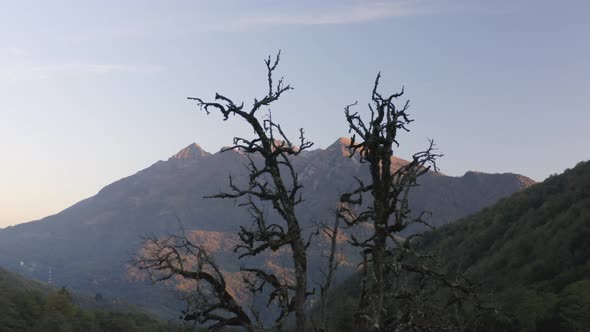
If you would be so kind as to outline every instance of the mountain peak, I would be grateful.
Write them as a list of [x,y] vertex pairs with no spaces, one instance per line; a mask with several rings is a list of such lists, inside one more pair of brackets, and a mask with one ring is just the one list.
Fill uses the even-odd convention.
[[193,160],[200,159],[209,155],[211,155],[210,154],[202,149],[199,144],[193,143],[186,147],[181,150],[170,158],[169,160],[175,159],[186,160]]
[[350,154],[348,147],[351,143],[351,139],[346,137],[340,137],[332,144],[326,148],[326,151],[332,151],[336,152],[342,156],[347,158]]

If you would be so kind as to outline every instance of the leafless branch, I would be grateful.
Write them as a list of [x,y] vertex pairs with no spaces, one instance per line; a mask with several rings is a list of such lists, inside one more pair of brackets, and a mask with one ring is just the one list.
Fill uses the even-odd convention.
[[248,331],[254,331],[258,329],[248,315],[229,291],[224,277],[211,255],[202,247],[193,243],[185,236],[171,236],[159,239],[154,237],[145,238],[143,250],[132,262],[134,266],[147,272],[152,282],[160,282],[176,277],[194,281],[197,285],[195,290],[187,299],[187,307],[183,313],[183,319],[187,321],[195,321],[201,324],[209,324],[210,331],[217,331],[225,327],[234,326],[243,328]]
[[[307,288],[307,250],[310,240],[305,240],[294,208],[303,200],[300,191],[303,187],[291,162],[291,158],[312,147],[313,143],[305,139],[304,131],[300,128],[297,144],[290,140],[280,124],[274,121],[270,109],[264,117],[259,117],[259,110],[270,105],[292,88],[281,78],[275,81],[274,75],[280,60],[280,51],[273,60],[270,56],[264,61],[266,66],[268,90],[264,97],[254,99],[249,110],[244,110],[244,103],[235,103],[232,99],[217,93],[213,102],[207,102],[200,98],[190,97],[207,114],[214,110],[219,112],[226,121],[230,115],[236,116],[247,123],[256,135],[251,139],[235,137],[232,146],[225,150],[238,149],[249,156],[249,167],[248,185],[241,187],[234,183],[233,179],[229,177],[229,191],[210,196],[210,198],[235,199],[240,200],[240,204],[249,210],[252,221],[251,226],[242,226],[239,233],[241,243],[236,246],[235,251],[240,253],[240,258],[248,256],[256,256],[268,250],[277,251],[286,246],[290,250],[295,276],[295,285],[288,284],[267,271],[249,268],[243,268],[261,282],[249,281],[250,291],[255,292],[260,287],[271,287],[268,304],[273,303],[277,305],[280,313],[275,323],[278,327],[290,313],[295,312],[297,331],[303,331],[305,327],[305,304],[308,293]],[[263,207],[267,202],[281,218],[280,222],[271,222],[265,216]]]
[[[366,184],[357,179],[357,188],[340,196],[347,226],[354,227],[361,223],[370,223],[373,232],[364,238],[352,235],[350,243],[359,249],[363,258],[361,265],[361,290],[355,325],[356,331],[386,331],[393,330],[428,331],[443,327],[436,324],[417,326],[421,314],[422,289],[418,288],[410,289],[407,285],[414,283],[422,284],[428,281],[444,288],[451,296],[453,304],[473,300],[478,303],[474,295],[480,285],[469,283],[465,280],[450,283],[444,274],[437,272],[426,264],[427,257],[417,253],[412,244],[417,235],[403,239],[399,234],[413,224],[421,224],[431,227],[426,219],[430,212],[422,212],[416,215],[410,208],[409,197],[411,189],[419,185],[418,178],[431,171],[438,171],[436,160],[443,155],[437,153],[434,141],[429,139],[427,148],[414,154],[411,161],[395,169],[391,168],[394,149],[399,146],[398,136],[400,132],[408,132],[412,120],[409,115],[409,101],[404,101],[399,108],[396,101],[404,95],[404,90],[385,96],[378,91],[380,72],[375,79],[368,108],[370,113],[369,121],[353,110],[357,103],[346,106],[344,112],[352,135],[349,147],[352,156],[358,154],[361,161],[369,164],[371,181]],[[369,206],[364,205],[364,194],[370,194],[372,201]],[[397,304],[398,312],[394,313],[388,312],[393,300]],[[405,304],[400,308],[399,303]]]

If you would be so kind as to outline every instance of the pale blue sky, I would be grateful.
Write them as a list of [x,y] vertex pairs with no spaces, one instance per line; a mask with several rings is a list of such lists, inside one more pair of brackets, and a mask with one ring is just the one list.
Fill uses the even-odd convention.
[[382,88],[394,91],[404,84],[416,120],[411,134],[403,137],[400,155],[406,157],[426,144],[426,137],[434,138],[445,156],[439,163],[444,174],[461,175],[468,170],[491,172],[518,172],[540,180],[590,157],[588,125],[590,118],[587,96],[590,91],[590,6],[587,1],[478,1],[474,0],[340,1],[0,1],[0,227],[45,217],[97,192],[103,186],[164,159],[194,141],[212,153],[230,143],[234,133],[250,134],[241,123],[201,114],[186,96],[212,97],[216,89],[239,100],[262,95],[265,89],[263,57],[280,49],[284,52],[280,72],[296,88],[272,109],[293,135],[297,127],[305,127],[309,138],[323,148],[347,133],[342,108],[355,100],[365,105],[375,76],[380,69],[384,77]]

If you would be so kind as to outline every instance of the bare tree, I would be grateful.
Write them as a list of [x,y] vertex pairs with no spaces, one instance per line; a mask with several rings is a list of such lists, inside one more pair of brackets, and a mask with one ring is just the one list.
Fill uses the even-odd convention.
[[323,279],[319,286],[320,293],[318,305],[316,306],[317,314],[317,319],[311,316],[313,330],[317,332],[324,332],[328,331],[328,326],[330,322],[330,318],[328,314],[328,303],[327,301],[331,290],[340,261],[337,256],[339,247],[338,243],[339,237],[343,235],[340,229],[341,218],[343,217],[340,213],[340,207],[335,211],[333,224],[321,223],[318,226],[318,233],[320,232],[329,242],[329,248],[327,256],[327,262],[325,267],[319,267]]
[[251,319],[251,315],[235,298],[229,290],[224,276],[211,255],[202,246],[195,244],[184,234],[181,236],[171,235],[161,238],[153,236],[145,238],[143,250],[131,263],[139,269],[147,271],[151,281],[155,283],[169,280],[178,277],[190,280],[195,283],[194,290],[185,296],[186,307],[181,318],[186,321],[194,321],[200,324],[209,324],[208,328],[212,331],[218,331],[225,327],[237,326],[243,328],[247,331],[255,331],[259,330],[257,322]]
[[[187,300],[188,305],[182,318],[204,324],[214,331],[234,325],[249,331],[282,330],[288,318],[294,313],[296,332],[306,331],[306,300],[311,293],[308,289],[308,250],[314,233],[305,236],[295,208],[302,202],[302,186],[291,160],[314,144],[305,139],[303,129],[295,142],[289,139],[279,124],[273,121],[270,110],[261,116],[261,110],[279,99],[291,86],[272,78],[280,60],[280,51],[274,59],[266,58],[268,92],[260,99],[255,99],[249,109],[218,92],[212,102],[190,96],[205,113],[218,112],[227,120],[232,116],[246,123],[254,133],[254,138],[234,137],[233,145],[221,151],[238,150],[248,157],[248,174],[246,184],[229,177],[229,190],[207,197],[235,200],[249,211],[253,223],[239,227],[239,242],[234,249],[240,259],[278,251],[287,252],[289,267],[293,269],[290,277],[259,267],[241,267],[243,282],[252,299],[263,298],[274,315],[272,320],[262,319],[254,302],[249,306],[240,302],[228,287],[226,278],[208,252],[184,236],[173,236],[161,239],[147,239],[148,256],[138,258],[135,265],[152,273],[155,282],[178,276],[196,282],[196,289]],[[419,223],[428,225],[426,211],[415,215],[408,206],[410,189],[417,186],[419,177],[431,171],[437,171],[436,159],[442,155],[436,153],[434,142],[430,140],[428,148],[413,155],[412,160],[395,170],[392,166],[393,149],[399,145],[397,139],[399,131],[408,131],[408,126],[412,121],[407,113],[409,101],[399,108],[394,104],[404,91],[384,97],[378,91],[380,74],[373,87],[369,121],[365,122],[358,113],[350,111],[355,104],[345,107],[346,119],[353,134],[349,147],[352,156],[358,155],[362,163],[369,163],[370,183],[365,184],[359,178],[356,190],[341,195],[334,225],[321,228],[330,241],[330,251],[324,283],[320,287],[320,307],[321,325],[315,329],[326,330],[326,299],[337,268],[336,249],[341,218],[349,228],[350,243],[361,252],[361,289],[355,322],[357,331],[380,331],[397,330],[426,331],[455,329],[461,319],[452,319],[447,315],[433,323],[427,319],[428,315],[448,311],[427,309],[428,303],[439,303],[444,294],[445,306],[454,308],[470,301],[476,308],[480,303],[474,291],[479,286],[459,277],[451,282],[428,263],[431,257],[420,254],[414,247],[415,235],[403,238],[400,234],[412,224]],[[354,233],[354,227],[365,223],[372,226],[368,236]],[[265,212],[268,205],[276,212],[277,218],[269,218]],[[364,195],[371,195],[373,200],[363,203]]]
[[[263,292],[263,287],[271,287],[269,303],[276,303],[281,313],[275,322],[279,326],[291,312],[295,313],[296,331],[304,331],[306,319],[305,307],[306,299],[309,294],[307,287],[307,251],[310,239],[304,237],[295,209],[298,204],[302,202],[301,192],[302,186],[294,169],[290,159],[314,145],[305,139],[303,130],[301,128],[296,145],[289,139],[279,124],[274,121],[269,110],[266,116],[260,117],[260,110],[276,101],[286,92],[292,89],[290,85],[285,85],[282,78],[275,82],[273,76],[280,60],[280,51],[274,60],[269,57],[265,61],[267,72],[268,93],[261,99],[254,99],[252,106],[246,110],[243,103],[237,104],[229,98],[217,93],[214,102],[207,102],[199,98],[188,98],[196,101],[202,110],[209,114],[211,110],[219,111],[226,121],[230,116],[235,116],[245,121],[254,132],[255,138],[234,137],[233,145],[225,150],[238,149],[249,156],[249,173],[248,184],[244,187],[237,186],[230,176],[229,183],[230,191],[211,196],[211,198],[234,199],[246,199],[240,203],[249,209],[253,222],[252,227],[241,227],[239,234],[241,244],[236,247],[236,251],[240,253],[240,257],[255,256],[269,250],[276,251],[284,247],[289,247],[295,276],[293,283],[259,268],[243,268],[242,270],[250,273],[261,281],[260,283],[251,282],[251,290]],[[271,220],[264,215],[263,203],[269,203],[280,217],[280,221]],[[254,162],[257,157],[263,158],[261,163]]]
[[[237,104],[231,99],[216,92],[214,102],[207,102],[200,98],[191,97],[187,98],[196,101],[199,107],[208,114],[212,111],[218,111],[227,121],[232,115],[244,121],[254,132],[254,138],[235,137],[231,146],[221,151],[238,150],[246,155],[249,161],[247,167],[249,172],[246,185],[239,184],[229,175],[229,191],[212,195],[205,198],[233,199],[248,210],[252,220],[251,226],[240,226],[238,243],[234,249],[240,259],[276,251],[288,252],[294,276],[289,277],[258,267],[241,267],[244,288],[250,292],[251,299],[267,297],[266,304],[275,315],[268,327],[268,318],[262,318],[254,302],[250,306],[237,300],[229,289],[224,276],[211,256],[197,243],[193,243],[185,236],[174,236],[161,239],[149,238],[146,243],[149,250],[135,260],[135,266],[156,273],[157,277],[152,279],[156,282],[178,276],[195,281],[198,286],[187,300],[188,306],[183,319],[196,321],[214,330],[229,326],[239,326],[249,331],[270,330],[282,330],[288,317],[294,312],[296,331],[304,331],[306,322],[306,300],[309,295],[307,277],[307,252],[313,233],[305,237],[296,213],[296,206],[302,202],[301,184],[290,159],[314,145],[304,138],[304,131],[300,128],[298,139],[294,142],[287,137],[280,124],[273,121],[270,110],[264,114],[259,114],[293,87],[280,80],[274,81],[274,74],[280,60],[280,51],[274,59],[265,59],[268,89],[266,95],[260,99],[255,98],[250,108],[245,110],[244,103]],[[269,204],[279,217],[270,219],[264,212]],[[188,259],[196,261],[193,265],[185,264]]]
[[[414,329],[421,314],[418,305],[424,294],[425,286],[410,289],[411,281],[418,283],[435,280],[439,285],[433,289],[437,291],[442,287],[447,287],[454,298],[452,303],[470,298],[477,285],[446,281],[444,274],[438,273],[424,263],[426,258],[413,249],[415,235],[404,238],[399,234],[412,224],[419,223],[429,226],[426,218],[427,212],[416,214],[411,211],[409,203],[409,191],[418,184],[419,177],[430,171],[437,171],[436,160],[441,154],[436,153],[434,142],[430,139],[427,149],[414,154],[411,161],[397,169],[392,168],[393,149],[399,146],[398,136],[401,131],[409,131],[408,126],[412,121],[408,115],[409,101],[405,101],[400,108],[395,103],[404,93],[403,87],[400,93],[383,96],[378,91],[380,73],[375,80],[369,105],[370,119],[365,121],[358,113],[351,110],[357,103],[345,107],[345,114],[352,136],[350,146],[351,155],[358,154],[362,163],[368,163],[370,174],[370,183],[365,184],[358,178],[358,188],[350,192],[343,194],[340,199],[343,210],[349,217],[345,219],[350,227],[365,223],[372,225],[370,236],[363,238],[351,237],[351,244],[359,248],[362,258],[360,296],[355,321],[355,330],[360,331],[412,330],[430,330],[425,328]],[[397,304],[406,305],[403,311],[390,307]],[[373,200],[368,203],[362,201],[365,195],[370,195]],[[436,326],[434,320],[428,327]]]

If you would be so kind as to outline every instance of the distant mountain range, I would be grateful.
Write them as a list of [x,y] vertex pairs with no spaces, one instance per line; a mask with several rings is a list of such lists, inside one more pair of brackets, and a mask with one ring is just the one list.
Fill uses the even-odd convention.
[[[126,274],[128,261],[141,243],[141,236],[153,234],[157,236],[169,233],[178,233],[181,226],[188,231],[197,231],[215,248],[219,248],[220,261],[224,268],[232,270],[231,252],[225,253],[240,225],[249,222],[250,216],[232,201],[206,199],[202,197],[224,191],[227,187],[230,173],[238,182],[246,175],[247,158],[239,150],[212,154],[204,151],[196,144],[191,144],[165,161],[159,161],[144,170],[106,186],[96,195],[78,203],[53,216],[0,230],[0,266],[10,269],[40,280],[47,280],[50,268],[54,284],[67,286],[75,290],[103,294],[109,297],[123,297],[130,302],[149,307],[153,310],[162,311],[170,310],[161,297],[162,293],[129,280]],[[530,178],[515,174],[488,174],[468,171],[463,177],[452,177],[430,172],[422,177],[420,186],[411,193],[411,205],[415,211],[429,210],[433,213],[431,224],[442,225],[475,212],[534,183]],[[356,157],[350,158],[346,147],[349,141],[342,138],[327,148],[305,152],[294,158],[293,162],[303,184],[304,201],[298,210],[306,232],[313,232],[316,222],[332,220],[332,216],[339,194],[356,186],[354,178],[368,179],[366,164],[361,164]],[[393,168],[402,165],[407,161],[394,157]]]

